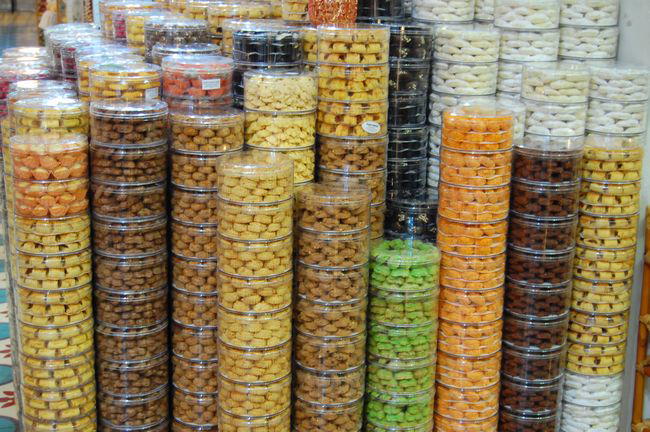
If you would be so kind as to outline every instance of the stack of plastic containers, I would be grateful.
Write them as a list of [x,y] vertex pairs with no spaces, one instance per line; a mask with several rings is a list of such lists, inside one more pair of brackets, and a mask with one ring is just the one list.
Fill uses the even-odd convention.
[[438,245],[442,253],[441,264],[437,378],[435,416],[436,430],[440,432],[466,430],[497,431],[501,358],[501,341],[504,287],[504,272],[512,155],[513,113],[492,102],[459,104],[443,112],[443,133],[442,137],[440,197],[438,220]]
[[430,26],[414,24],[391,24],[389,56],[390,61],[389,84],[389,94],[388,131],[389,137],[387,179],[387,196],[389,200],[396,198],[411,198],[424,195],[427,177],[427,153],[428,129],[426,125],[427,117],[427,99],[422,96],[428,93],[431,54],[433,45],[433,32]]
[[604,120],[628,111],[626,107],[636,106],[646,108],[649,91],[648,70],[622,66],[622,67],[593,67],[590,93],[591,99],[615,108],[618,114],[605,115],[592,111],[588,117],[588,131],[582,163],[582,178],[575,264],[573,270],[573,293],[562,422],[563,430],[591,430],[598,428],[608,432],[618,430],[627,334],[631,292],[634,273],[639,205],[645,122],[639,128],[638,118],[634,121],[635,127],[627,133],[625,129],[613,128],[616,124]]
[[497,89],[499,93],[508,96],[518,97],[521,90],[521,79],[524,65],[529,63],[546,62],[554,62],[558,59],[560,35],[559,26],[560,0],[495,0],[495,17],[494,24],[499,28],[501,36],[498,81]]
[[314,179],[315,159],[315,138],[317,95],[316,77],[312,72],[269,70],[255,70],[244,73],[244,83],[245,89],[244,106],[246,114],[245,139],[247,148],[274,153],[282,153],[294,161],[294,182],[297,187]]
[[566,350],[567,330],[571,293],[572,266],[575,246],[578,204],[578,187],[584,137],[561,137],[528,135],[515,147],[512,192],[505,308],[501,403],[502,408],[501,425],[504,430],[521,430],[544,425],[545,430],[554,430],[560,415],[560,398]]
[[297,193],[296,230],[296,302],[294,309],[295,340],[294,345],[295,368],[294,373],[294,432],[357,432],[361,430],[365,381],[365,359],[370,217],[370,191],[366,188],[320,183],[301,188]]
[[[170,45],[159,44],[154,45],[151,57],[151,63],[161,65],[164,57],[175,55],[206,55],[213,56],[221,54],[219,46],[211,43],[197,43],[178,45],[174,44]],[[210,76],[211,70],[208,70],[201,68],[202,64],[196,65],[190,65],[192,64],[186,66],[191,70],[198,66],[198,70],[207,75],[206,78],[215,78]],[[218,73],[219,65],[215,65]]]
[[232,57],[235,63],[235,69],[233,79],[233,88],[234,106],[243,107],[244,91],[244,75],[247,71],[256,70],[285,70],[301,66],[302,60],[302,34],[299,27],[289,27],[281,22],[271,21],[257,22],[244,22],[232,31]]
[[91,179],[95,278],[96,328],[100,420],[104,428],[157,427],[168,423],[168,383],[167,244],[166,180],[167,176],[167,105],[160,100],[142,101],[105,100],[91,103]]
[[433,424],[436,364],[436,348],[438,324],[438,309],[440,252],[433,244],[411,239],[384,240],[374,247],[371,253],[370,296],[367,356],[367,389],[365,415],[367,431],[377,432],[400,431],[431,431]]
[[319,180],[361,184],[371,189],[371,238],[377,238],[383,236],[383,214],[385,210],[386,186],[386,162],[387,158],[389,55],[390,30],[387,26],[358,24],[341,26],[319,26],[317,32],[318,58],[318,93],[317,128],[319,148]]
[[[7,210],[9,262],[14,310],[9,315],[16,318],[11,331],[16,337],[17,359],[21,365],[16,383],[21,409],[21,422],[23,430],[57,430],[76,426],[92,428],[96,421],[91,279],[92,267],[90,248],[90,218],[88,214],[88,173],[87,108],[78,100],[42,94],[37,98],[20,101],[20,134],[4,142],[4,174]],[[67,121],[82,118],[85,128],[66,129]],[[75,103],[76,117],[70,114]],[[63,106],[60,112],[57,108],[58,102]]]
[[496,94],[499,53],[499,33],[491,26],[479,24],[469,24],[465,25],[443,26],[436,29],[431,78],[431,92],[429,96],[429,157],[427,177],[427,187],[429,195],[435,198],[438,194],[438,183],[440,175],[440,154],[442,118],[442,112],[447,108],[455,106],[471,97],[495,95]]
[[101,36],[99,30],[94,28],[80,27],[69,27],[57,26],[46,35],[46,47],[48,50],[50,64],[54,77],[62,77],[61,49],[63,44],[72,40],[85,39],[92,41],[97,42]]
[[156,44],[169,45],[183,45],[197,43],[209,43],[210,41],[208,25],[207,21],[180,17],[153,16],[146,19],[144,25],[144,35],[145,57],[150,62],[153,48]]
[[605,0],[601,1],[585,0],[561,0],[559,55],[561,59],[591,63],[593,62],[614,61],[617,55],[618,47],[619,29],[618,24],[620,0]]
[[116,11],[157,9],[161,6],[157,2],[148,0],[117,0],[113,1],[101,1],[99,5],[100,23],[102,34],[105,38],[114,39],[113,14]]
[[213,43],[221,44],[223,36],[223,25],[224,20],[239,18],[238,19],[254,20],[271,18],[272,10],[271,6],[268,2],[260,1],[244,0],[234,3],[227,0],[211,2],[208,8],[208,18],[210,34]]
[[216,250],[219,271],[218,308],[218,348],[219,356],[218,397],[218,427],[220,431],[261,430],[290,431],[291,379],[291,329],[293,222],[293,176],[292,161],[284,155],[266,152],[247,151],[240,154],[225,156],[219,160],[217,175],[218,197],[218,236]]

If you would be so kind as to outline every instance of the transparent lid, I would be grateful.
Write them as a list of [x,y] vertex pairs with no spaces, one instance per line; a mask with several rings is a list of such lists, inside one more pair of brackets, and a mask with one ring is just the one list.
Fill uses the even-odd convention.
[[297,201],[308,207],[313,204],[348,205],[370,205],[371,198],[371,194],[368,188],[357,185],[344,185],[333,182],[331,183],[317,183],[306,185],[297,192]]
[[18,96],[23,92],[32,92],[56,90],[70,90],[75,91],[77,86],[73,83],[68,81],[46,80],[22,80],[10,84],[8,89],[10,93],[15,91]]
[[39,155],[46,156],[52,155],[56,153],[72,152],[76,151],[78,152],[88,148],[88,141],[86,135],[78,134],[72,134],[61,137],[51,137],[44,141],[42,136],[32,135],[17,135],[10,138],[9,143],[9,148],[12,153],[26,152]]
[[[257,19],[253,20],[239,19],[229,19],[223,21],[222,28],[224,32],[228,31],[233,32],[241,29],[254,28],[255,26],[266,27],[272,26],[279,27],[286,26],[282,20],[272,19]],[[228,3],[230,7],[234,7],[233,3]]]
[[[210,73],[215,73],[223,71],[231,71],[233,68],[233,59],[217,55],[187,54],[181,54],[179,55],[169,55],[163,58],[162,63],[162,67],[164,70],[169,69],[183,70],[194,69],[199,69],[203,70],[207,69]],[[210,44],[202,44],[206,46]],[[212,46],[216,48],[216,44]]]
[[274,172],[280,175],[285,172],[293,170],[293,161],[288,157],[280,153],[259,151],[257,150],[249,150],[242,152],[226,155],[220,157],[217,166],[217,170],[225,173],[230,171],[231,175],[251,175],[263,172]]
[[496,101],[487,99],[478,101],[462,102],[458,105],[454,107],[446,108],[444,111],[444,120],[451,119],[457,117],[471,119],[501,119],[513,121],[513,112]]
[[634,136],[625,136],[591,133],[585,138],[585,147],[595,148],[599,149],[620,151],[629,150],[642,150],[646,138],[645,134]]
[[559,78],[564,77],[584,78],[584,79],[588,80],[590,76],[590,72],[588,68],[580,64],[560,63],[543,63],[529,62],[524,65],[524,80],[526,79],[526,75],[531,74],[537,74],[555,77]]
[[93,65],[91,68],[91,73],[96,73],[100,75],[123,77],[138,77],[144,75],[153,75],[161,73],[161,69],[159,66],[145,63],[125,63],[107,62]]
[[278,33],[276,32],[300,33],[300,28],[287,25],[283,20],[262,19],[264,20],[238,20],[239,24],[231,29],[236,32],[242,31],[242,32],[265,33]]
[[185,107],[183,108],[175,108],[170,111],[170,121],[174,124],[197,125],[214,125],[225,126],[233,124],[243,124],[244,120],[244,112],[236,108],[229,107],[219,108],[215,108],[200,110],[196,110],[191,107]]
[[80,115],[88,112],[88,108],[86,103],[75,98],[59,97],[52,97],[47,94],[42,96],[18,101],[13,105],[14,113],[16,114],[20,113],[25,115],[46,117],[52,115],[56,116],[61,114],[72,115]]
[[397,197],[389,199],[388,202],[389,207],[412,211],[420,213],[431,212],[438,210],[438,198],[437,194],[428,193],[424,196],[419,198],[403,198]]
[[370,254],[373,261],[397,266],[402,266],[406,264],[414,265],[427,264],[437,264],[440,260],[440,253],[438,249],[435,245],[418,240],[412,239],[395,239],[393,240],[386,240],[373,247]]
[[336,39],[342,37],[346,38],[346,42],[353,42],[359,40],[367,42],[373,41],[382,42],[380,41],[388,42],[390,35],[390,27],[385,25],[377,24],[355,23],[357,24],[342,24],[334,26],[326,25],[317,27],[318,36],[327,40]]
[[97,117],[128,119],[135,118],[146,118],[166,116],[168,112],[167,104],[165,102],[158,100],[134,101],[124,101],[115,99],[96,102],[91,103],[90,108],[90,115]]
[[387,24],[390,28],[390,33],[393,35],[397,34],[412,35],[428,35],[433,37],[434,31],[433,26],[412,22],[405,23],[399,22],[392,23],[388,22]]
[[440,36],[449,37],[458,37],[462,38],[464,34],[472,34],[474,37],[482,39],[484,44],[487,41],[491,39],[498,40],[499,36],[499,32],[497,28],[491,24],[485,23],[465,23],[461,24],[443,25],[435,28],[435,34],[436,38]]
[[201,54],[219,54],[220,50],[219,46],[211,43],[203,43],[181,44],[183,45],[157,43],[152,49],[152,56],[155,58],[162,58],[167,56],[184,54],[188,55]]
[[208,26],[207,21],[187,18],[183,17],[155,16],[146,20],[144,27],[145,30],[172,31],[179,30],[199,30],[203,29],[207,30]]
[[517,142],[516,147],[526,149],[553,152],[578,152],[582,150],[584,146],[585,140],[583,136],[569,137],[558,137],[542,135],[526,134],[523,140]]
[[151,7],[155,7],[159,5],[157,2],[149,0],[114,0],[116,1],[104,2],[100,2],[101,6],[106,10],[111,10],[116,8],[125,9],[136,9]]
[[114,59],[115,56],[115,51],[111,52],[102,50],[98,52],[87,54],[81,54],[77,59],[78,65],[90,66],[94,64],[101,63],[112,60],[116,62],[127,63],[139,62],[144,63],[144,60],[142,56],[135,54],[118,51],[120,55],[117,59]]

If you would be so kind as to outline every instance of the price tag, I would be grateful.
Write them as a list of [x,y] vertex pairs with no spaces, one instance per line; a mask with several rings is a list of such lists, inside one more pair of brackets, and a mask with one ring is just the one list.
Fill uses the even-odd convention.
[[145,89],[145,99],[149,100],[150,99],[158,99],[159,97],[159,88],[147,88],[149,89]]
[[370,134],[376,134],[380,132],[381,128],[380,124],[376,122],[372,121],[366,121],[362,123],[362,129],[366,132]]
[[205,90],[213,90],[220,89],[221,87],[221,79],[217,78],[213,78],[215,79],[209,79],[203,80],[201,81],[202,89]]

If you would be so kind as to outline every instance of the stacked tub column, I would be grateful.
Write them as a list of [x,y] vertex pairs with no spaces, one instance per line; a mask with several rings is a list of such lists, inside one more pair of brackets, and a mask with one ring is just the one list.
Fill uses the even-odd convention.
[[429,115],[428,122],[430,126],[428,174],[427,187],[430,195],[437,196],[440,173],[440,150],[442,130],[442,112],[447,108],[456,106],[470,97],[495,95],[497,86],[499,51],[499,34],[495,29],[485,25],[474,24],[448,25],[437,28],[435,32],[431,80],[431,91],[429,95]]
[[375,239],[383,235],[383,214],[385,209],[386,187],[386,147],[388,124],[389,28],[382,25],[321,26],[317,29],[318,91],[317,127],[319,150],[319,180],[326,182],[337,182],[369,186],[372,195],[371,206],[371,237]]
[[427,104],[426,95],[428,90],[433,39],[433,32],[430,26],[398,23],[390,26],[391,35],[390,44],[389,107],[388,119],[389,147],[387,175],[387,200],[421,197],[425,192],[427,177],[427,153],[428,129],[426,125],[427,117]]
[[488,432],[497,430],[499,402],[499,387],[501,363],[501,338],[504,289],[503,285],[512,154],[513,113],[491,102],[474,102],[460,105],[443,111],[440,198],[438,221],[438,244],[441,251],[440,326],[439,330],[435,417],[436,431],[449,432],[471,427]]
[[283,155],[253,150],[221,157],[217,169],[219,235],[217,251],[219,275],[218,315],[219,374],[218,379],[219,430],[226,432],[258,429],[290,431],[291,379],[291,333],[293,172],[291,159]]
[[294,407],[294,432],[359,432],[362,425],[363,398],[365,390],[365,352],[368,269],[370,234],[370,190],[364,187],[347,187],[335,184],[314,184],[302,188],[297,195],[296,301],[294,315],[295,334]]
[[622,386],[631,295],[633,283],[639,213],[643,144],[646,139],[646,111],[649,92],[647,70],[630,67],[593,67],[590,94],[590,107],[587,119],[587,135],[582,163],[582,179],[576,255],[573,273],[573,292],[562,422],[562,429],[616,431],[619,427],[619,413],[623,390]]
[[501,41],[500,46],[500,57],[497,89],[500,95],[518,98],[521,88],[521,79],[524,66],[528,64],[549,64],[557,61],[559,50],[560,36],[559,23],[560,5],[559,0],[527,0],[523,1],[511,0],[495,0],[495,26],[499,28]]
[[432,430],[433,407],[435,391],[436,350],[438,322],[439,270],[440,255],[437,248],[431,244],[412,239],[382,241],[374,247],[371,254],[370,299],[367,368],[366,430],[370,432],[383,432],[399,430]]

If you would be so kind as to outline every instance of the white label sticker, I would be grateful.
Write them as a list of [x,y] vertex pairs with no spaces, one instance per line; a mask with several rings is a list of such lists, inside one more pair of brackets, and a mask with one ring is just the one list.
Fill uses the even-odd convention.
[[145,89],[145,99],[158,99],[159,97],[159,89],[157,88],[147,88],[149,89]]
[[203,80],[201,81],[202,89],[205,90],[211,90],[220,89],[221,87],[221,81],[218,77],[213,79],[209,79]]
[[366,132],[370,134],[376,134],[380,132],[381,128],[380,124],[376,122],[372,121],[366,121],[362,123],[362,129]]

